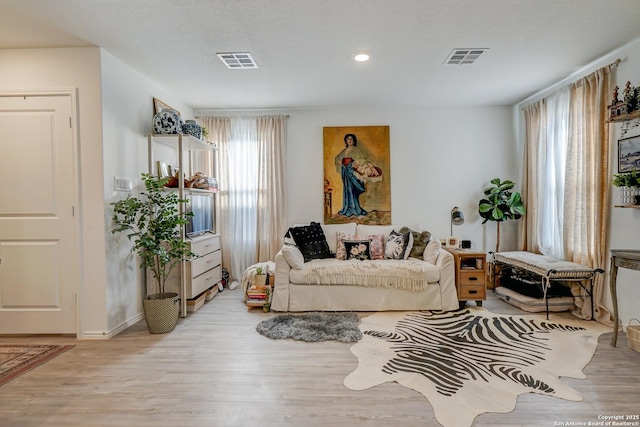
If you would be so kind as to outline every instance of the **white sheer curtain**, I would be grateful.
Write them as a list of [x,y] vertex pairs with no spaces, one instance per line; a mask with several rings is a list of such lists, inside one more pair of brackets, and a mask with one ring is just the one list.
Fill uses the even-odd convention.
[[544,100],[546,107],[546,127],[538,144],[538,159],[545,159],[544,162],[538,162],[538,186],[537,211],[545,220],[538,223],[537,231],[537,239],[541,253],[561,259],[565,258],[563,243],[565,179],[566,160],[569,134],[569,90],[566,86]]
[[219,146],[217,172],[219,187],[218,220],[222,243],[223,265],[229,270],[232,278],[240,280],[246,268],[260,261],[274,260],[275,255],[282,245],[287,223],[285,189],[285,164],[286,116],[243,116],[225,117],[209,116],[201,118],[202,123],[210,131],[210,140]]
[[256,232],[257,228],[258,156],[257,128],[255,118],[249,117],[238,117],[231,120],[231,135],[226,152],[227,156],[220,161],[228,161],[228,210],[227,215],[229,229],[223,231],[230,243],[231,249],[231,272],[233,277],[239,279],[246,268],[257,261],[255,252],[257,237]]

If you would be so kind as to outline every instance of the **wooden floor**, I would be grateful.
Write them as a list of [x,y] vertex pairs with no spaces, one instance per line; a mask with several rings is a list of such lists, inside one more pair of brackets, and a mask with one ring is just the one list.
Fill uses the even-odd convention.
[[[239,290],[225,290],[194,314],[180,321],[175,331],[165,335],[150,335],[143,320],[111,340],[97,341],[76,340],[69,337],[0,337],[0,343],[73,343],[74,348],[49,362],[0,387],[0,427],[83,426],[184,426],[188,427],[251,426],[372,426],[397,427],[438,426],[429,403],[421,394],[391,382],[365,391],[350,391],[341,382],[356,366],[356,358],[349,352],[350,345],[336,342],[308,343],[268,339],[254,332],[256,324],[270,315],[255,309],[250,311],[242,304]],[[585,398],[580,403],[532,394],[520,395],[515,411],[508,414],[484,414],[476,418],[474,426],[554,426],[561,422],[597,422],[599,415],[640,415],[640,354],[628,348],[625,333],[620,335],[617,349],[611,347],[609,333],[601,336],[596,354],[585,370],[587,380],[563,379],[565,383],[578,390]],[[491,293],[485,307],[496,313],[523,313],[497,299]]]

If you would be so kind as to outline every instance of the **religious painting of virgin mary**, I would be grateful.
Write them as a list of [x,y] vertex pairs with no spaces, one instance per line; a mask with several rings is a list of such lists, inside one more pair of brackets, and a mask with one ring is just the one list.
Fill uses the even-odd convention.
[[348,127],[323,127],[324,185],[324,223],[329,224],[353,222],[375,225],[391,225],[390,165],[389,126],[352,126]]

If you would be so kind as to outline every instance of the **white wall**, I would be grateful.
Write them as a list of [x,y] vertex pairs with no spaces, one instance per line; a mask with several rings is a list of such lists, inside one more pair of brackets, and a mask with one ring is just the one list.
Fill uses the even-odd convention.
[[[495,251],[496,230],[494,222],[482,225],[477,209],[484,190],[493,178],[510,179],[518,183],[522,161],[517,150],[511,107],[493,107],[424,109],[389,107],[383,108],[352,107],[348,108],[325,108],[237,112],[221,110],[196,110],[196,116],[251,114],[289,114],[286,152],[287,170],[288,224],[323,221],[323,127],[342,126],[377,126],[388,125],[390,129],[390,152],[392,220],[394,225],[404,225],[421,230],[429,230],[435,239],[450,236],[450,211],[455,206],[460,207],[465,217],[465,223],[452,229],[455,236],[472,241],[476,250]],[[516,250],[517,223],[511,222],[502,225],[501,250]]]
[[146,292],[143,275],[138,265],[138,261],[130,252],[130,245],[124,235],[114,235],[110,232],[112,211],[110,203],[125,197],[127,193],[114,191],[114,176],[133,179],[135,194],[141,190],[141,173],[148,170],[147,135],[152,132],[153,105],[152,98],[156,97],[181,112],[184,119],[193,118],[193,110],[182,103],[176,95],[168,92],[106,51],[101,49],[103,128],[103,193],[105,204],[104,209],[101,213],[106,247],[106,283],[108,331],[112,333],[133,323],[141,318],[142,306],[142,297]]
[[[476,208],[483,195],[482,191],[493,177],[509,178],[517,182],[521,174],[516,156],[511,111],[509,107],[429,109],[390,108],[358,108],[293,110],[289,112],[287,158],[288,220],[290,224],[306,222],[313,220],[323,222],[323,126],[359,126],[390,125],[392,223],[430,231],[435,238],[444,238],[450,235],[450,211],[455,206],[461,207],[466,221],[462,226],[454,226],[454,235],[471,240],[479,250],[495,250],[495,223],[482,224]],[[503,249],[515,244],[515,222],[514,227],[504,226]]]
[[[622,59],[616,70],[615,82],[620,88],[620,97],[627,80],[634,86],[640,85],[638,74],[640,67],[640,38],[614,51],[552,86],[543,90],[515,107],[514,114],[522,119],[519,114],[520,108],[557,90],[561,85],[571,83],[603,66],[612,63],[617,59]],[[615,208],[614,205],[620,204],[619,191],[616,187],[611,186],[610,217],[607,246],[614,249],[640,249],[640,209]],[[619,314],[622,324],[626,326],[631,318],[640,318],[640,285],[640,272],[626,269],[619,269],[617,280],[617,287]],[[611,177],[618,172],[617,141],[621,136],[621,124],[611,124],[611,129],[614,133],[614,139],[610,147],[610,165]],[[606,286],[603,302],[611,312],[612,306],[609,285],[610,266],[606,268]],[[640,128],[636,127],[624,137],[634,136],[640,134]],[[524,123],[522,120],[519,125],[521,135],[523,135]]]
[[106,327],[105,304],[105,261],[103,208],[104,202],[102,192],[95,190],[102,188],[102,150],[100,68],[99,48],[75,48],[73,49],[12,49],[0,50],[0,90],[38,90],[76,88],[78,92],[79,170],[80,194],[81,247],[78,251],[84,256],[79,260],[80,280],[78,292],[81,307],[80,322],[82,331],[104,331]]

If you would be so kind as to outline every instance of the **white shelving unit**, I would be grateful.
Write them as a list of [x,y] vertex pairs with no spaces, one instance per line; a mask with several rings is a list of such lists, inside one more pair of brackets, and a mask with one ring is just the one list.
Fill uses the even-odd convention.
[[[182,317],[187,316],[187,299],[193,299],[217,284],[222,279],[220,237],[217,233],[216,213],[216,193],[209,190],[185,188],[184,179],[178,179],[178,187],[169,191],[176,191],[181,199],[188,198],[189,194],[209,193],[213,198],[212,222],[214,226],[214,233],[207,233],[190,239],[182,228],[182,239],[191,245],[191,250],[199,255],[195,260],[182,262],[179,271],[173,271],[167,286],[171,292],[178,292],[180,296],[181,312]],[[190,135],[180,134],[149,134],[148,139],[148,174],[157,175],[157,170],[153,169],[157,159],[156,153],[160,146],[169,147],[170,150],[163,150],[165,155],[167,151],[171,152],[174,157],[174,162],[183,177],[190,177],[196,172],[202,172],[210,177],[214,177],[215,167],[215,154],[217,148]],[[183,213],[184,205],[180,204],[180,213]]]

